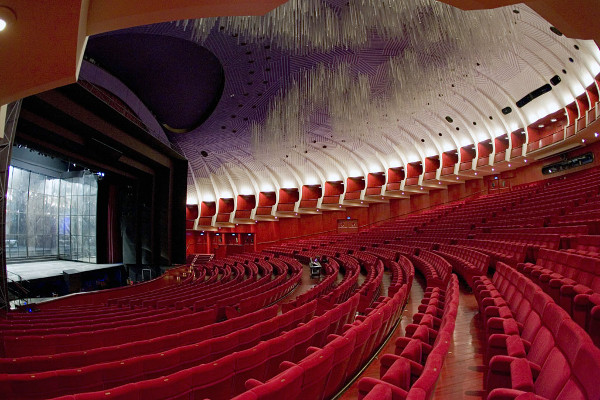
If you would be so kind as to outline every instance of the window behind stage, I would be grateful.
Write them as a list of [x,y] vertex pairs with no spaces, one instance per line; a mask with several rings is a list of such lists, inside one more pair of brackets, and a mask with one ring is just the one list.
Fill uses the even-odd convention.
[[9,172],[9,178],[7,194],[6,237],[6,256],[8,261],[14,261],[34,258],[61,259],[90,262],[96,262],[96,220],[98,187],[96,174],[86,170],[62,173],[60,177],[50,176],[20,168],[11,165]]

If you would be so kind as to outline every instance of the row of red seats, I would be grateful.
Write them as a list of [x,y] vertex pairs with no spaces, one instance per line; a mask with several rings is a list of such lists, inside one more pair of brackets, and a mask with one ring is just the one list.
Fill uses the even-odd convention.
[[406,284],[410,287],[412,287],[412,282],[414,275],[414,267],[408,258],[402,255],[398,255],[397,261],[389,261],[389,270],[391,271],[391,275],[390,284],[388,288],[388,295],[390,297],[404,285]]
[[[247,315],[197,328],[186,330],[182,332],[146,340],[133,340],[125,344],[113,346],[100,347],[81,351],[21,357],[0,358],[0,373],[29,373],[64,369],[75,368],[135,357],[147,354],[159,353],[180,346],[195,344],[199,341],[224,336],[236,331],[273,318],[277,315],[278,309],[275,305]],[[278,318],[276,326],[281,330],[287,330],[301,322],[312,318],[316,309],[316,302],[298,308],[292,313],[285,313]]]
[[166,309],[158,310],[154,310],[148,309],[144,310],[140,309],[122,309],[114,307],[104,309],[102,314],[90,316],[65,316],[49,319],[45,319],[39,318],[35,319],[17,318],[0,320],[0,329],[5,331],[19,329],[29,329],[51,327],[56,328],[60,327],[77,326],[84,324],[94,325],[113,322],[128,319],[135,317],[143,317],[168,312]]
[[307,357],[296,364],[290,363],[282,363],[281,367],[283,371],[271,379],[264,382],[253,379],[246,382],[247,391],[237,396],[234,400],[248,400],[311,399],[318,400],[330,398],[349,380],[372,355],[378,348],[380,344],[399,321],[407,295],[407,288],[403,287],[391,298],[380,298],[378,303],[366,316],[357,318],[357,322],[345,326],[343,335],[332,335],[328,337],[328,342],[323,348],[311,348]]
[[358,290],[360,296],[360,300],[358,310],[359,312],[364,313],[366,309],[370,307],[374,300],[379,297],[383,277],[384,267],[382,260],[376,259],[375,265],[369,264],[368,266],[367,275],[363,283]]
[[[228,293],[239,293],[251,288],[267,284],[271,282],[271,275],[266,275],[256,281],[256,275],[251,275],[245,280],[244,265],[236,263],[233,270],[242,270],[224,279],[223,278],[209,285],[205,284],[194,289],[190,288],[186,291],[166,295],[156,296],[139,300],[142,307],[151,307],[155,308],[168,307],[184,308],[191,307],[197,302],[201,300],[205,300],[214,305],[218,299]],[[227,264],[224,270],[231,270]],[[249,271],[257,268],[248,268]]]
[[[293,309],[301,305],[320,297],[325,293],[328,293],[332,288],[338,278],[339,268],[339,264],[332,258],[326,263],[322,263],[322,266],[325,272],[325,278],[320,282],[308,291],[300,295],[293,300],[281,304],[281,308],[283,312]],[[309,254],[313,256],[314,252]]]
[[[0,375],[0,391],[8,393],[18,393],[29,399],[40,398],[39,394],[43,385],[55,396],[101,390],[106,390],[129,383],[156,378],[198,365],[214,362],[231,353],[245,350],[255,346],[261,341],[271,340],[281,334],[280,323],[290,326],[287,321],[292,319],[282,315],[270,320],[236,331],[224,336],[200,341],[191,345],[177,347],[163,352],[144,355],[116,361],[77,368],[44,372],[34,374],[14,374]],[[342,312],[351,309],[349,304],[345,310],[327,313],[312,322],[293,318],[296,322],[308,322],[304,327],[295,327],[289,331],[295,346],[307,340],[310,335],[314,341],[319,334],[323,335],[336,324],[338,319],[347,315]]]
[[323,346],[328,335],[340,332],[343,324],[352,322],[358,301],[357,295],[345,303],[281,335],[259,343],[252,348],[227,354],[212,362],[199,364],[161,377],[142,380],[100,391],[63,396],[59,399],[104,399],[108,396],[124,399],[209,398],[216,400],[229,399],[244,390],[244,383],[248,378],[257,376],[267,379],[276,374],[282,361],[298,362],[305,357],[308,348],[312,346]]
[[421,273],[425,276],[428,287],[446,287],[452,276],[452,266],[443,258],[436,254],[426,250],[421,250],[414,255],[409,256],[415,268],[421,271]]
[[524,264],[518,264],[517,269],[535,282],[575,319],[578,324],[588,331],[595,341],[600,345],[600,332],[597,328],[600,320],[594,321],[594,316],[600,316],[600,258],[591,258],[568,252],[542,249],[535,264],[528,263]]
[[469,247],[487,254],[491,257],[491,266],[495,265],[497,261],[501,261],[510,265],[516,266],[516,264],[524,262],[527,254],[527,246],[520,244],[493,241],[489,240],[467,239],[460,239],[456,244],[460,246]]
[[6,326],[2,326],[2,332],[0,332],[0,337],[11,336],[18,336],[20,337],[38,335],[36,336],[44,336],[60,334],[70,334],[111,329],[129,325],[135,325],[149,323],[176,317],[192,313],[189,309],[183,310],[146,310],[142,309],[136,314],[127,314],[111,321],[76,321],[56,325],[52,324],[29,324],[25,327],[20,324]]
[[414,324],[406,325],[406,337],[401,337],[396,340],[394,354],[385,354],[381,357],[380,378],[364,377],[359,382],[359,399],[376,400],[427,399],[432,395],[438,377],[440,373],[452,339],[458,307],[458,281],[454,275],[445,290],[435,287],[427,287],[424,298],[414,319]]
[[491,279],[481,276],[474,291],[482,313],[487,338],[486,357],[489,361],[486,380],[486,388],[489,400],[531,398],[519,396],[529,393],[537,395],[536,399],[593,399],[600,398],[600,386],[597,382],[595,375],[600,367],[600,349],[595,347],[587,333],[572,320],[552,299],[521,273],[503,263],[498,263],[495,276]]
[[540,234],[557,234],[561,236],[561,238],[568,238],[581,235],[588,235],[589,230],[587,225],[572,225],[574,226],[554,227],[550,226],[546,227],[528,228],[504,228],[500,227],[490,228],[482,228],[482,231],[488,233],[517,233]]
[[[75,310],[86,312],[94,306],[101,308],[105,307],[106,303],[110,299],[131,295],[133,293],[143,293],[161,288],[169,287],[172,288],[179,284],[189,276],[189,266],[185,266],[175,267],[168,270],[162,275],[152,280],[134,285],[93,292],[81,293],[66,297],[59,297],[43,303],[36,304],[34,307],[38,310],[49,311],[49,314],[62,315],[68,315]],[[16,317],[15,313],[9,313],[8,318]],[[28,308],[32,307],[31,304]]]
[[228,306],[239,306],[243,299],[256,304],[261,304],[266,305],[267,301],[272,302],[281,297],[297,284],[301,276],[301,266],[298,264],[289,265],[289,271],[290,277],[286,274],[281,274],[273,280],[268,276],[262,278],[245,286],[243,285],[231,291],[220,291],[216,294],[203,297],[194,301],[193,306],[194,311],[202,310],[208,308],[216,307],[219,319],[225,317]]
[[585,235],[581,235],[576,237],[571,238],[569,242],[569,247],[566,251],[589,257],[600,257],[600,236]]
[[201,267],[205,275],[199,275],[199,278],[203,276],[203,278],[194,280],[194,274],[188,273],[185,280],[181,284],[174,288],[165,288],[165,287],[143,293],[134,293],[130,295],[107,299],[107,305],[117,305],[121,307],[140,306],[143,300],[149,300],[153,298],[159,298],[162,296],[170,295],[173,293],[184,293],[189,290],[202,290],[204,285],[209,285],[217,282],[217,279],[220,273],[225,271],[214,268],[210,268],[206,266]]
[[532,261],[536,259],[540,248],[545,248],[557,250],[560,246],[561,242],[561,237],[557,234],[535,234],[518,232],[520,233],[479,233],[474,235],[474,239],[496,241],[527,245],[526,260]]
[[273,304],[288,294],[297,286],[301,279],[301,269],[292,272],[293,275],[284,283],[262,292],[257,290],[252,293],[246,293],[240,297],[237,307],[235,305],[237,298],[235,297],[217,303],[217,308],[226,304],[233,304],[233,306],[228,305],[224,307],[227,318],[232,318],[236,316],[250,313],[268,305]]
[[453,272],[458,273],[467,283],[471,288],[473,285],[473,278],[479,276],[487,274],[487,271],[490,264],[490,256],[475,250],[469,248],[452,245],[441,245],[433,252],[444,258],[451,264]]
[[18,336],[4,336],[1,342],[2,346],[1,353],[3,357],[16,357],[51,354],[73,351],[87,350],[99,347],[128,343],[133,337],[139,340],[154,338],[183,331],[187,329],[204,326],[216,322],[216,313],[212,310],[200,313],[191,313],[183,311],[170,311],[173,317],[151,322],[132,325],[126,325],[115,328],[69,334],[65,334]]

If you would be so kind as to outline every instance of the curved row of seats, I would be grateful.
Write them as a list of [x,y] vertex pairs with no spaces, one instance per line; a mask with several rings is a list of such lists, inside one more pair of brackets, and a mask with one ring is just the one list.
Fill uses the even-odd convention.
[[[313,346],[324,346],[327,336],[341,332],[344,325],[352,323],[358,303],[358,294],[349,300],[297,327],[265,341],[255,338],[253,346],[237,350],[233,348],[218,354],[219,358],[212,361],[193,360],[185,369],[167,374],[156,374],[155,378],[140,378],[132,382],[104,390],[63,396],[59,399],[104,399],[108,397],[122,399],[158,399],[191,397],[196,398],[229,399],[243,390],[245,381],[250,377],[259,377],[267,379],[277,374],[279,366],[283,361],[298,362],[305,358],[307,349]],[[183,351],[180,356],[187,356],[188,352]],[[55,387],[46,387],[47,392]],[[240,338],[244,337],[243,333],[238,333]],[[55,388],[60,391],[67,389]]]
[[[277,336],[285,329],[293,330],[298,323],[308,322],[314,314],[316,306],[313,302],[293,311],[224,335],[208,339],[197,337],[193,344],[183,346],[179,345],[168,350],[159,352],[139,355],[129,358],[85,366],[79,368],[58,370],[34,374],[0,375],[0,384],[4,389],[9,388],[23,396],[29,394],[29,398],[39,398],[40,385],[44,385],[53,390],[54,395],[108,389],[131,382],[150,379],[171,373],[200,364],[216,360],[234,351],[240,351],[256,345],[260,340],[269,340]],[[79,382],[67,384],[72,378]]]
[[456,242],[457,245],[471,248],[484,253],[491,257],[491,266],[494,266],[499,261],[510,265],[515,266],[519,263],[525,262],[527,251],[527,245],[505,242],[499,242],[491,240],[465,239],[461,239]]
[[427,287],[440,287],[445,288],[452,276],[452,266],[442,257],[427,250],[415,248],[414,252],[408,256],[413,263],[415,268],[419,270],[425,276],[427,283]]
[[185,310],[174,310],[164,314],[164,318],[157,321],[129,325],[125,324],[116,328],[105,329],[75,333],[71,334],[65,333],[45,335],[10,336],[6,333],[2,339],[2,353],[4,357],[16,357],[51,354],[73,351],[87,350],[99,347],[110,346],[128,343],[133,337],[139,340],[150,339],[183,331],[193,327],[199,327],[216,322],[216,314],[213,309],[206,312],[196,313]]
[[309,348],[307,357],[296,363],[282,363],[280,367],[283,371],[271,379],[264,381],[253,379],[246,381],[247,391],[237,396],[234,400],[284,399],[313,399],[317,400],[330,398],[349,379],[357,372],[360,368],[377,350],[380,344],[397,324],[400,318],[407,296],[407,286],[404,286],[391,297],[380,298],[366,316],[360,317],[352,324],[345,325],[343,334],[329,336],[325,345],[320,348],[316,347]]
[[[100,347],[89,350],[22,357],[0,358],[0,373],[29,373],[74,368],[120,360],[139,356],[167,351],[176,347],[195,344],[201,341],[228,335],[238,330],[250,327],[255,324],[270,320],[277,316],[278,309],[275,305],[244,316],[169,335],[162,336],[147,340],[134,340],[122,345]],[[312,318],[316,309],[316,303],[310,303],[297,308],[293,313],[284,313],[285,317],[273,322],[273,329],[287,330],[299,323]],[[214,314],[214,310],[210,311]]]
[[337,280],[339,271],[339,265],[335,259],[329,259],[327,263],[323,262],[322,265],[325,277],[324,279],[308,291],[298,296],[293,300],[281,304],[282,311],[285,312],[320,297],[325,293],[330,292]]
[[570,318],[568,314],[534,283],[522,274],[505,264],[498,263],[495,274],[491,280],[484,276],[478,278],[475,294],[480,307],[487,338],[486,357],[489,362],[486,381],[486,389],[489,394],[487,399],[512,399],[529,392],[547,399],[595,399],[600,397],[600,388],[594,375],[600,367],[600,349],[595,346],[585,331]]
[[488,268],[490,264],[490,256],[475,250],[469,248],[452,245],[439,245],[433,252],[446,259],[451,264],[453,272],[459,274],[467,283],[471,288],[473,285],[473,278],[483,275],[487,275]]
[[418,313],[413,317],[414,324],[406,325],[406,337],[401,337],[396,340],[394,354],[385,354],[380,357],[380,379],[365,377],[359,381],[359,399],[384,400],[415,398],[427,399],[431,397],[435,384],[440,373],[451,342],[458,308],[458,281],[454,274],[446,288],[442,289],[438,286],[427,288]]

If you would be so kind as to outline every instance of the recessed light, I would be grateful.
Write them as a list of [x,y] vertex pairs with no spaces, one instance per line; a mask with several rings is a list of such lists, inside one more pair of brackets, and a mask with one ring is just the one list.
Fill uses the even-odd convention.
[[527,159],[525,159],[524,161],[526,164],[527,160]]
[[456,177],[457,180],[459,180],[459,177]]
[[580,140],[583,142],[581,143],[585,143],[585,139]]
[[491,171],[495,171],[494,167],[493,169],[492,167]]
[[0,6],[0,31],[4,31],[7,26],[12,23],[16,20],[16,15],[13,10],[5,6]]
[[475,171],[474,175],[478,175],[477,171],[476,173]]
[[511,164],[508,164],[508,167],[511,167]]
[[556,118],[552,118],[551,121],[552,122],[557,122],[557,119]]
[[598,137],[599,135],[598,131],[597,133],[596,131],[594,134],[595,137]]
[[538,124],[538,128],[543,128],[544,126],[544,124],[540,124],[539,126]]

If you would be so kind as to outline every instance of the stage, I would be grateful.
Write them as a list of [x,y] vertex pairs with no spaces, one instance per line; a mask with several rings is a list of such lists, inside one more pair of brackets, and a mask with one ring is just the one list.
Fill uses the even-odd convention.
[[7,264],[8,279],[15,281],[19,281],[19,275],[22,280],[32,281],[31,280],[60,276],[65,272],[72,274],[121,266],[123,263],[111,264],[99,264],[61,260],[54,260],[50,261],[38,261],[19,263],[15,263]]

